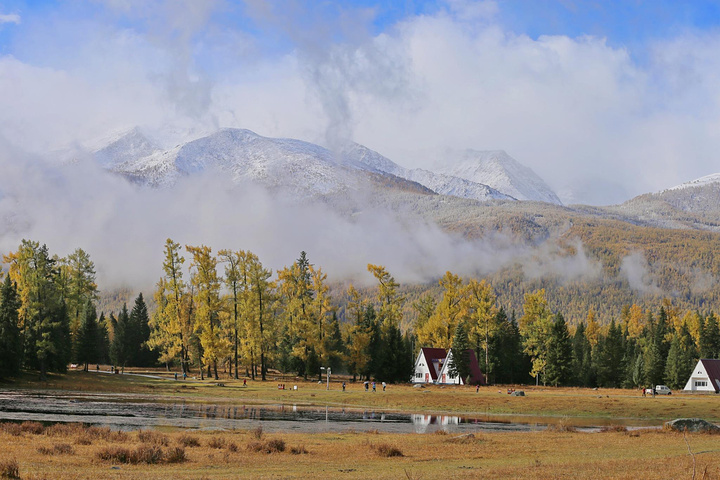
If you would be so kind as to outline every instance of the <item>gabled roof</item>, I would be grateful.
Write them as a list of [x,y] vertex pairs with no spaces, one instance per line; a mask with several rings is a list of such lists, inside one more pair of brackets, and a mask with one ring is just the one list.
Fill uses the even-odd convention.
[[717,382],[720,381],[720,360],[716,359],[700,359],[700,361],[703,365],[712,385],[716,392],[720,392],[720,387]]
[[[480,370],[477,358],[473,349],[469,349],[465,351],[468,353],[469,357],[470,378],[468,384],[474,385],[478,384],[485,385],[486,383],[484,374]],[[444,372],[449,372],[450,365],[454,360],[454,353],[451,349],[448,353],[448,357],[450,360],[446,361],[442,370]]]
[[474,350],[469,349],[470,361],[470,384],[475,384],[486,385],[486,381],[485,376],[480,370],[478,361]]
[[437,380],[439,371],[438,373],[434,367],[434,362],[443,360],[446,358],[447,354],[446,350],[442,348],[432,348],[422,347],[421,350],[421,354],[425,359],[433,381]]

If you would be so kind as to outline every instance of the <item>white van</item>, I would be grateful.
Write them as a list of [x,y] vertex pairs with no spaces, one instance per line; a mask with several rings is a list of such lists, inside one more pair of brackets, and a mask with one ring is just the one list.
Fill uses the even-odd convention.
[[658,385],[656,386],[655,387],[655,393],[658,395],[671,395],[672,393],[670,389],[667,386],[663,385]]

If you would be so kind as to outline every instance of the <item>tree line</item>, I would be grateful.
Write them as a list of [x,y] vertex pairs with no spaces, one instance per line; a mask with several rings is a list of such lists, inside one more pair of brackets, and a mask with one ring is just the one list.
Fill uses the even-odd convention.
[[[224,375],[266,379],[270,370],[308,377],[320,376],[322,366],[360,378],[402,383],[411,379],[414,360],[420,347],[453,348],[456,372],[465,379],[469,374],[467,351],[473,350],[490,383],[523,383],[535,381],[547,384],[630,388],[663,383],[675,388],[683,386],[698,358],[717,358],[720,353],[720,331],[714,314],[680,313],[669,301],[645,312],[637,305],[626,306],[608,326],[599,326],[592,308],[583,321],[570,328],[561,313],[550,308],[544,289],[526,294],[521,314],[503,309],[493,288],[486,280],[464,279],[448,271],[439,281],[440,294],[426,293],[407,303],[393,277],[383,266],[367,265],[376,285],[369,295],[349,284],[342,299],[332,299],[326,274],[302,252],[295,262],[273,274],[252,251],[219,250],[216,254],[207,246],[184,246],[168,239],[165,245],[162,272],[153,294],[156,308],[151,316],[141,293],[130,310],[96,314],[98,292],[93,261],[81,248],[65,258],[51,256],[46,246],[24,239],[17,251],[2,257],[8,268],[0,290],[0,377],[12,376],[22,368],[38,370],[41,374],[65,371],[71,362],[84,366],[109,363],[118,366],[168,366],[203,378]],[[401,328],[408,303],[415,320]]]

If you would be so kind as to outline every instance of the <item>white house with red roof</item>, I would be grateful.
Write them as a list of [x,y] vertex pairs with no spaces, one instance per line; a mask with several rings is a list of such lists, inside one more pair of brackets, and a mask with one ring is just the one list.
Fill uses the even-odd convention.
[[[423,384],[451,384],[464,385],[464,379],[451,375],[450,370],[452,363],[453,354],[452,350],[447,351],[441,348],[428,348],[426,347],[421,349],[416,360],[412,383]],[[485,384],[485,378],[479,368],[478,362],[474,351],[468,350],[470,358],[470,384]]]
[[441,348],[430,348],[425,347],[421,348],[415,363],[414,376],[413,374],[412,383],[418,383],[422,384],[437,383],[438,376],[443,367],[447,354],[446,350]]
[[694,369],[684,389],[686,391],[712,392],[716,393],[720,393],[720,360],[714,359],[700,359]]

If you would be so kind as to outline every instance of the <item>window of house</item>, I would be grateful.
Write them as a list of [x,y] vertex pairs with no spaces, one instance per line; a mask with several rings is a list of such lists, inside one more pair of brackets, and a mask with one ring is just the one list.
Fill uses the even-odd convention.
[[416,378],[422,378],[422,373],[416,373]]
[[705,381],[695,381],[695,386],[698,387],[703,387],[707,386],[707,382]]

